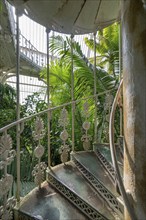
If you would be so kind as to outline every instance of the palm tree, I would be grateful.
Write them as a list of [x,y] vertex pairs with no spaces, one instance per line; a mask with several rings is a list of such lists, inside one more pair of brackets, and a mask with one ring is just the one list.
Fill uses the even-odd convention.
[[[65,39],[61,36],[56,36],[50,39],[50,50],[56,55],[57,53],[58,58],[50,63],[50,94],[51,103],[53,106],[65,103],[71,101],[71,39],[67,37]],[[94,94],[94,72],[93,74],[94,67],[92,63],[85,57],[78,42],[73,41],[73,60],[74,82],[74,90],[75,100],[84,98],[90,96]],[[117,82],[113,76],[108,74],[103,68],[97,66],[96,69],[97,93],[110,90],[114,88]],[[104,127],[103,126],[104,121],[102,115],[104,108],[104,103],[105,97],[99,97],[98,104],[98,109],[99,129]],[[79,127],[82,127],[81,109],[83,105],[83,100],[76,106],[76,122],[80,123]],[[91,117],[91,121],[93,121],[94,104],[94,100],[93,98],[89,100]],[[46,80],[46,67],[40,74],[41,77]]]
[[[114,23],[114,24],[106,28],[101,31],[98,31],[97,38],[96,46],[97,56],[96,55],[97,64],[102,68],[106,69],[108,73],[113,75],[115,77],[117,76],[119,72],[118,73],[119,54],[119,25],[118,23]],[[93,39],[90,39],[86,37],[85,40],[86,45],[91,49],[93,50],[94,46],[94,44]],[[90,61],[93,62],[93,60],[91,57]]]
[[[94,76],[93,72],[94,68],[92,63],[87,59],[83,53],[79,44],[79,43],[74,41],[73,44],[73,67],[75,78],[75,83],[74,87],[76,92],[77,92],[79,88],[79,94],[83,94],[85,90],[85,88],[89,87],[90,89],[90,94],[93,94]],[[57,36],[50,40],[50,49],[54,51],[54,53],[58,53],[59,59],[62,64],[62,61],[65,66],[68,64],[69,69],[71,66],[71,40],[67,36],[65,40],[62,36]],[[111,89],[114,87],[116,82],[113,76],[109,76],[108,72],[99,66],[96,67],[97,83],[97,91],[99,92]],[[51,71],[52,65],[50,65],[50,73]],[[70,77],[70,74],[67,76]]]

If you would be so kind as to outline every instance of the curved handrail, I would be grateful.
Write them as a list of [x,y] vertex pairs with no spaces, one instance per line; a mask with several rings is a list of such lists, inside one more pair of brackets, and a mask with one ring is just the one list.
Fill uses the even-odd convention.
[[24,123],[25,121],[29,120],[34,117],[41,115],[48,112],[52,112],[51,111],[59,109],[72,104],[73,103],[77,103],[81,101],[82,100],[86,100],[92,98],[94,98],[96,96],[97,96],[97,97],[111,92],[115,90],[115,87],[114,89],[108,90],[97,94],[97,95],[93,95],[83,98],[76,100],[72,102],[70,102],[57,106],[50,108],[49,108],[38,113],[36,113],[32,115],[22,118],[9,124],[4,127],[0,128],[0,133],[2,133],[4,131],[9,129],[14,126],[18,124]]
[[121,90],[123,84],[123,80],[121,80],[119,87],[114,100],[112,107],[110,116],[109,129],[109,134],[110,148],[112,160],[113,164],[116,174],[118,185],[122,196],[126,207],[130,217],[131,217],[132,220],[136,220],[137,218],[132,207],[130,203],[126,192],[124,186],[120,173],[118,165],[116,153],[114,141],[114,123],[115,113],[118,101],[118,100]]

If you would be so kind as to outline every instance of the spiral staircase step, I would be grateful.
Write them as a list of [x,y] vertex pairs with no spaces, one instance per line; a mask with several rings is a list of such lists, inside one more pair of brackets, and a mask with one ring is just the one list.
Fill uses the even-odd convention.
[[[108,216],[108,219],[114,219],[114,212],[107,206],[106,205],[102,198],[100,198],[100,197],[84,178],[80,172],[78,170],[72,160],[65,165],[64,164],[57,166],[52,170],[48,171],[48,182],[49,182],[58,190],[68,199],[72,202],[73,205],[76,205],[72,199],[71,198],[75,196],[76,198],[77,203],[77,208],[78,206],[81,211],[85,211],[79,206],[80,202],[80,198],[81,199],[83,203],[93,210],[95,212],[100,213],[102,217],[104,215],[103,219],[107,219],[105,216]],[[93,216],[92,216],[88,219],[101,219],[98,217],[93,218]],[[68,192],[66,196],[66,191]]]
[[[89,183],[96,191],[112,209],[113,210],[121,217],[121,220],[123,217],[123,206],[119,198],[120,197],[118,193],[117,193],[111,180],[109,177],[109,175],[104,167],[101,168],[102,165],[96,156],[94,152],[77,152],[79,153],[74,153],[72,154],[72,158],[75,164],[78,169]],[[107,178],[103,178],[104,175]],[[103,172],[100,174],[98,173]],[[89,161],[88,160],[89,157]]]
[[38,220],[74,220],[78,219],[83,220],[87,220],[88,218],[83,214],[64,197],[53,188],[48,182],[44,182],[41,189],[36,188],[31,191],[22,201],[19,205],[17,203],[17,206],[14,211],[14,219],[17,220],[29,220],[33,219]]

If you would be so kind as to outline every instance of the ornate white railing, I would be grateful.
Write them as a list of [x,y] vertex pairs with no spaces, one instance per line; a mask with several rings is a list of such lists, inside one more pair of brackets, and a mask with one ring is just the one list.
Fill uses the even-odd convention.
[[29,61],[38,66],[41,67],[41,68],[46,66],[47,64],[47,54],[44,53],[39,51],[32,45],[30,41],[25,38],[21,33],[20,36],[20,53],[21,55],[26,57]]
[[15,155],[16,157],[16,152],[13,148],[12,150],[12,139],[8,133],[7,134],[7,130],[6,129],[0,139],[0,157],[1,155],[0,166],[1,175],[0,184],[0,195],[1,201],[3,205],[0,206],[0,219],[5,220],[9,220],[13,219],[13,215],[12,210],[16,203],[16,199],[14,197],[8,198],[9,190],[10,192],[13,182],[13,175],[9,174],[7,170],[8,170],[8,166],[11,164],[14,159]]
[[[7,218],[3,218],[1,217],[7,215],[11,216],[11,209],[15,204],[15,198],[8,198],[9,192],[11,189],[13,183],[13,179],[17,180],[17,187],[20,191],[17,192],[17,196],[18,202],[21,195],[21,181],[32,181],[31,177],[29,180],[27,178],[31,172],[34,179],[35,184],[40,187],[45,178],[45,171],[48,164],[47,159],[44,160],[45,156],[48,156],[47,150],[47,146],[43,146],[43,138],[46,138],[47,128],[46,122],[43,116],[50,113],[51,117],[51,121],[53,121],[53,117],[58,119],[55,125],[56,129],[54,136],[57,134],[57,142],[59,142],[59,147],[58,151],[61,157],[60,162],[66,163],[69,158],[69,153],[72,149],[71,144],[72,140],[71,134],[71,130],[68,125],[70,123],[67,110],[71,110],[71,107],[74,102],[75,110],[82,105],[82,110],[83,116],[80,124],[82,128],[80,128],[83,132],[80,138],[83,142],[83,147],[82,149],[86,150],[91,149],[90,142],[93,142],[93,139],[88,133],[90,129],[90,124],[92,123],[89,112],[89,104],[87,104],[87,100],[92,103],[92,116],[94,111],[94,96],[90,96],[90,97],[63,104],[63,105],[58,106],[47,109],[43,111],[16,121],[0,129],[0,167],[2,175],[0,177],[0,195],[1,199],[0,200],[2,203],[0,209],[0,217],[6,220]],[[25,142],[21,143],[21,136],[23,136],[23,131],[27,135],[25,131],[25,126],[29,128],[30,136],[30,143],[32,143],[32,146],[25,146]],[[20,137],[20,152],[16,152],[16,132],[16,127],[20,129],[17,130]],[[15,169],[20,169],[21,173],[20,180],[16,174],[13,178],[12,174],[17,173]],[[107,91],[97,95],[97,97],[105,96],[104,97],[106,100]],[[32,157],[32,160],[24,153],[29,151],[29,156]],[[29,120],[33,120],[33,125],[31,121],[32,128],[30,128]],[[53,165],[53,161],[50,161],[50,164]],[[27,170],[29,166],[32,169]],[[19,157],[17,157],[20,153],[20,162]],[[52,137],[52,133],[48,134]],[[23,179],[21,179],[22,175],[23,171]],[[58,116],[60,111],[60,117]],[[75,145],[75,150],[77,149]],[[15,155],[16,159],[14,161]],[[24,161],[26,163],[21,163]],[[10,170],[12,173],[10,175]],[[9,166],[9,169],[6,168]],[[11,219],[10,216],[8,219]],[[75,136],[76,139],[76,133]]]
[[84,121],[82,126],[85,132],[82,137],[81,139],[83,142],[83,146],[84,150],[88,150],[90,149],[90,145],[91,139],[92,141],[91,135],[88,135],[88,131],[90,128],[90,123],[88,119],[89,117],[89,113],[90,115],[89,110],[89,105],[87,101],[86,101],[83,106],[83,114],[85,118],[85,121]]
[[[26,58],[27,58],[29,62],[31,62],[41,68],[46,66],[47,64],[47,54],[39,51],[38,49],[34,47],[32,43],[21,34],[21,29],[20,31],[20,54]],[[16,48],[16,25],[14,17],[14,13],[12,9],[12,6],[7,2],[5,2],[8,12],[9,19],[10,23],[11,31],[13,39],[14,45]],[[52,59],[53,59],[51,55],[50,55]]]

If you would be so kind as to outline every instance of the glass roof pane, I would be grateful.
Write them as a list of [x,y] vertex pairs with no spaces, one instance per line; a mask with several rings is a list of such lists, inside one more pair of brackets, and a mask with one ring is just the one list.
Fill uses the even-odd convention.
[[[45,100],[46,99],[46,95],[47,87],[45,83],[41,81],[34,77],[20,75],[20,103],[22,104],[25,100],[25,99],[28,95],[32,95],[35,92],[41,93],[40,94],[41,99]],[[16,76],[14,76],[7,79],[7,83],[12,86],[12,87],[16,89]]]

